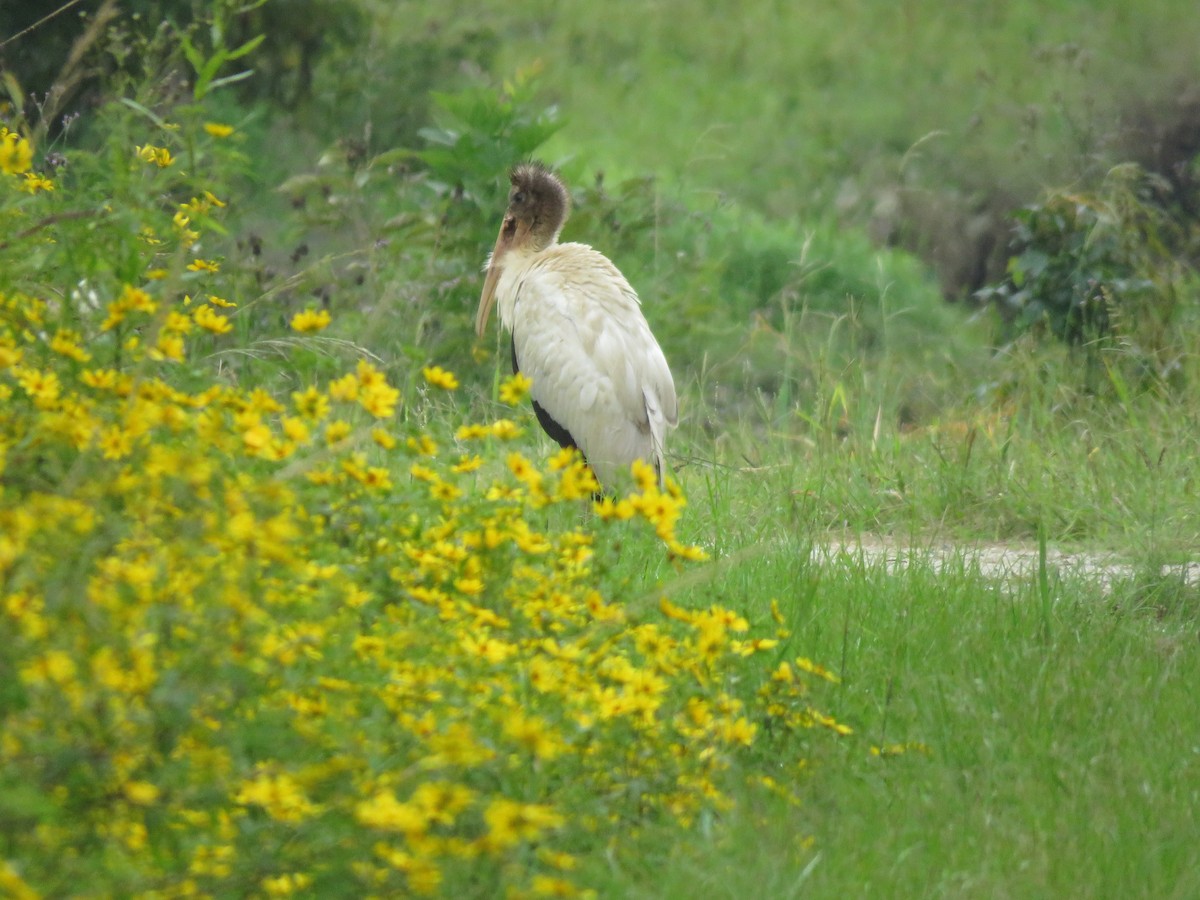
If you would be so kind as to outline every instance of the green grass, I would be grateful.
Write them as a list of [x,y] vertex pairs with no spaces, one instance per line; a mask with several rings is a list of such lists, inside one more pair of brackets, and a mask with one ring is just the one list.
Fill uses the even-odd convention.
[[[624,896],[792,896],[997,897],[1056,896],[1190,897],[1200,888],[1200,850],[1192,839],[1200,825],[1194,686],[1200,675],[1200,648],[1196,640],[1200,590],[1177,585],[1149,595],[1133,579],[1119,579],[1108,592],[1092,581],[1049,574],[1046,606],[1036,577],[1002,584],[981,576],[967,555],[937,571],[919,562],[898,573],[850,554],[825,563],[813,561],[811,523],[761,514],[751,528],[742,516],[715,514],[734,547],[685,592],[691,603],[723,602],[763,619],[773,597],[786,613],[794,647],[838,669],[844,682],[832,696],[835,715],[859,731],[835,752],[820,752],[808,774],[781,771],[775,776],[799,787],[800,806],[768,805],[749,797],[734,815],[695,830],[687,844],[659,844],[651,831],[641,852],[616,857],[601,893]],[[763,493],[753,475],[719,478],[729,496]],[[927,746],[888,758],[872,756],[867,747],[911,742]]]
[[550,144],[551,158],[575,158],[619,176],[653,171],[700,194],[715,192],[748,201],[778,217],[819,213],[861,189],[869,211],[873,187],[900,179],[935,190],[949,186],[1028,196],[1039,187],[1072,179],[1091,164],[1105,167],[1102,146],[1116,134],[1121,117],[1172,102],[1178,84],[1187,81],[1200,28],[1187,0],[1170,0],[1135,9],[1121,2],[1017,2],[998,7],[974,3],[951,6],[931,0],[838,4],[769,2],[740,7],[683,0],[566,5],[532,2],[375,5],[381,23],[372,49],[383,66],[436,40],[466,56],[470,46],[496,76],[540,62],[545,93],[559,104],[568,125]]
[[[717,559],[670,591],[698,606],[723,601],[762,621],[776,599],[793,629],[792,645],[842,674],[832,713],[858,730],[836,753],[817,752],[810,774],[779,773],[802,789],[798,807],[747,796],[734,814],[696,830],[694,841],[681,846],[646,835],[644,852],[602,867],[608,892],[622,896],[877,896],[984,897],[1079,896],[1190,897],[1200,888],[1200,852],[1190,837],[1197,832],[1200,788],[1192,686],[1200,675],[1200,588],[1160,569],[1165,562],[1192,559],[1198,535],[1194,506],[1194,404],[1146,392],[1121,402],[1080,391],[1071,376],[1072,356],[1028,348],[992,370],[1015,380],[1004,415],[986,402],[947,410],[941,427],[879,434],[874,414],[888,368],[814,373],[834,389],[794,408],[783,423],[762,403],[716,440],[683,425],[684,454],[721,463],[692,462],[681,471],[690,498],[691,537],[717,549]],[[1054,570],[1001,583],[980,573],[966,546],[981,540],[1036,553],[1039,527],[1053,549],[1111,552],[1129,567],[1110,582]],[[965,548],[945,565],[918,562],[899,572],[851,551],[830,560],[813,548],[878,535],[899,547],[961,541]],[[927,746],[888,759],[872,756],[867,747],[913,742]],[[837,415],[823,415],[833,391],[840,389]]]

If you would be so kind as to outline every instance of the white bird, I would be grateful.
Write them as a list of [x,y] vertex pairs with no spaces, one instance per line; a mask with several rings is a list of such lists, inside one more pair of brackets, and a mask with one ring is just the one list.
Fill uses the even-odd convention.
[[487,270],[476,319],[476,334],[482,338],[493,303],[498,303],[501,326],[510,331],[513,368],[530,378],[534,412],[545,431],[563,447],[577,447],[604,488],[613,489],[637,458],[655,467],[661,487],[665,473],[664,446],[666,431],[678,422],[677,396],[669,366],[644,317],[638,295],[611,261],[586,244],[556,242],[569,213],[570,195],[560,178],[542,163],[520,163],[511,171],[509,202]]

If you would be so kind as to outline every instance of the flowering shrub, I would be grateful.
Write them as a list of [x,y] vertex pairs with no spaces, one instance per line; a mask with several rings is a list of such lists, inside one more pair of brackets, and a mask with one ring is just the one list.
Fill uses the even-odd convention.
[[[686,829],[702,811],[722,811],[748,781],[789,795],[782,772],[798,772],[807,744],[794,735],[813,726],[849,731],[810,706],[809,684],[831,677],[813,662],[784,658],[782,618],[762,637],[733,609],[628,606],[607,592],[598,562],[613,558],[617,541],[646,533],[681,567],[705,555],[676,536],[685,500],[675,484],[660,492],[649,469],[635,470],[637,492],[593,502],[597,485],[580,458],[564,451],[543,462],[528,457],[526,414],[459,422],[455,374],[432,365],[403,392],[376,361],[360,357],[327,383],[292,384],[236,378],[225,362],[230,351],[263,334],[221,269],[217,220],[231,200],[203,187],[201,164],[232,129],[200,121],[131,142],[117,173],[128,199],[88,206],[83,153],[60,176],[37,169],[35,147],[12,130],[0,142],[0,475],[0,887],[15,896],[64,895],[84,885],[95,895],[379,895],[570,896],[588,892],[580,860],[598,847],[621,852],[634,826],[652,821]],[[331,326],[327,310],[303,310],[273,325],[301,336]],[[530,384],[519,375],[499,387],[505,403],[521,405]]]

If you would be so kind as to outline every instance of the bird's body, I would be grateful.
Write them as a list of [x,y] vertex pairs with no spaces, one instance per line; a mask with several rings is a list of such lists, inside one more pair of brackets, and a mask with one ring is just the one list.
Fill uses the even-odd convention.
[[556,243],[568,209],[566,189],[554,174],[537,163],[518,166],[513,172],[509,207],[488,267],[476,329],[481,335],[492,303],[496,302],[502,326],[512,333],[513,366],[532,380],[531,394],[540,423],[560,445],[579,447],[601,484],[611,489],[639,458],[654,466],[661,481],[665,473],[664,446],[667,429],[677,424],[677,399],[669,366],[642,313],[638,296],[614,264],[584,243]]

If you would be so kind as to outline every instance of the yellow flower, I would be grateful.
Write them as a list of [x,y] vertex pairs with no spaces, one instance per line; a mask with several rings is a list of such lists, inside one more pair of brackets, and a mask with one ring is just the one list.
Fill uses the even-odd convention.
[[480,468],[483,464],[483,458],[478,455],[470,456],[462,455],[458,463],[451,467],[451,471],[459,474],[471,472]]
[[750,747],[757,732],[757,726],[751,723],[744,717],[741,717],[736,720],[725,720],[720,723],[720,736],[725,742]]
[[491,427],[477,424],[460,425],[455,433],[455,439],[459,441],[473,440],[488,437],[491,433]]
[[331,323],[331,314],[326,310],[305,310],[294,315],[290,324],[292,329],[301,333],[314,333],[324,329]]
[[52,650],[23,668],[20,673],[22,678],[26,683],[34,685],[48,683],[63,685],[72,681],[76,672],[76,666],[72,659],[66,652],[58,650]]
[[127,314],[131,312],[139,312],[149,314],[155,313],[157,309],[157,303],[144,290],[126,285],[117,299],[108,304],[107,311],[107,317],[100,327],[103,332],[109,330],[125,320]]
[[484,819],[489,828],[487,843],[490,848],[503,849],[516,845],[523,840],[535,840],[544,831],[560,828],[565,822],[565,818],[550,806],[543,804],[524,804],[502,797],[492,801],[484,812]]
[[538,488],[542,480],[542,474],[534,468],[531,462],[520,453],[514,452],[507,455],[506,464],[515,477],[532,488]]
[[564,878],[540,874],[534,876],[531,882],[530,889],[533,897],[563,898],[565,900],[578,897],[595,897],[595,891],[583,891]]
[[517,711],[510,714],[503,726],[503,733],[530,752],[535,757],[541,759],[552,759],[562,754],[567,748],[565,744],[551,728],[539,717]]
[[189,202],[180,204],[176,217],[183,216],[185,219],[191,215],[205,213],[214,206],[221,208],[227,205],[209,191],[205,191],[203,198],[192,197]]
[[422,835],[427,831],[431,818],[427,811],[417,804],[400,802],[391,791],[381,791],[370,799],[358,803],[355,808],[355,818],[363,825],[381,830],[399,832],[411,838]]
[[416,479],[432,483],[437,483],[440,477],[432,469],[418,463],[414,463],[410,469],[410,474]]
[[35,194],[41,191],[51,192],[55,189],[54,183],[50,180],[42,176],[32,172],[24,172],[24,179],[20,185],[20,189],[26,193]]
[[549,468],[555,471],[559,471],[566,468],[581,459],[581,457],[578,450],[572,447],[564,447],[555,453],[548,461]]
[[104,458],[114,460],[123,458],[131,453],[134,445],[134,439],[132,434],[117,426],[109,426],[100,434],[98,444]]
[[741,656],[749,656],[762,651],[773,649],[778,645],[779,641],[775,639],[763,638],[756,638],[748,641],[733,641],[731,644],[731,650],[735,653]]
[[344,439],[350,434],[352,429],[350,424],[342,419],[330,422],[326,427],[325,438],[327,444],[332,445]]
[[491,435],[501,440],[510,440],[520,436],[524,431],[509,419],[499,419],[492,424],[490,428]]
[[10,336],[0,336],[0,368],[9,368],[17,366],[23,358],[24,351],[16,345],[15,341]]
[[263,388],[255,388],[248,396],[248,408],[263,413],[270,413],[281,412],[285,409],[281,404],[277,402],[273,396]]
[[427,434],[423,433],[419,435],[407,439],[407,446],[412,450],[420,455],[427,456],[436,456],[439,449],[437,443]]
[[176,334],[169,333],[164,329],[156,342],[155,351],[151,354],[152,358],[164,359],[179,362],[184,360],[185,345],[182,337]]
[[16,374],[18,382],[39,408],[50,408],[58,401],[61,390],[61,384],[56,373],[32,369],[25,369]]
[[513,406],[520,404],[528,394],[532,385],[532,380],[520,372],[513,374],[500,385],[499,393],[500,401]]
[[289,440],[299,444],[306,444],[310,439],[310,433],[307,425],[302,419],[294,417],[284,417],[281,421],[282,430]]
[[697,547],[690,544],[683,544],[673,538],[667,540],[667,548],[674,555],[681,559],[685,559],[694,562],[704,562],[708,557],[708,553],[701,547]]
[[198,326],[214,334],[223,334],[233,330],[233,325],[226,317],[219,314],[207,304],[203,304],[193,311],[193,319]]
[[786,624],[786,620],[781,611],[778,602],[776,598],[772,598],[770,602],[770,609],[772,618],[777,624],[782,625]]
[[344,376],[331,382],[329,386],[329,394],[332,399],[351,403],[357,399],[360,387],[358,378],[354,373],[349,373]]
[[368,467],[363,476],[359,479],[363,485],[369,488],[379,490],[391,490],[392,484],[389,471],[385,468],[381,467]]
[[82,341],[82,337],[78,332],[62,329],[55,336],[50,343],[50,349],[55,352],[79,362],[86,362],[91,358],[89,353],[79,346]]
[[549,848],[543,847],[538,849],[536,856],[540,861],[553,868],[563,871],[568,871],[573,870],[578,867],[578,862],[577,858],[567,853],[552,850]]
[[472,596],[479,596],[483,594],[485,587],[483,581],[477,578],[461,578],[455,580],[454,587],[460,592]]
[[584,499],[595,496],[600,490],[599,484],[590,468],[577,458],[572,464],[562,470],[558,492],[559,497],[568,500]]
[[425,379],[430,385],[451,391],[455,390],[459,387],[459,383],[455,375],[439,366],[432,366],[423,368],[422,373]]
[[137,805],[150,806],[157,800],[160,794],[159,788],[154,784],[144,781],[128,781],[123,786],[123,791],[128,800]]
[[632,502],[627,498],[616,501],[606,496],[594,504],[594,509],[597,515],[603,520],[628,520],[636,514],[636,510]]
[[470,656],[477,656],[491,663],[500,663],[516,652],[517,648],[514,644],[508,643],[485,635],[481,637],[465,636],[460,640],[460,645]]
[[194,258],[193,262],[187,266],[188,271],[216,273],[220,271],[220,264],[218,263],[198,258]]
[[801,670],[817,676],[833,683],[840,683],[840,678],[822,666],[805,657],[800,657],[795,660],[796,666]]
[[146,162],[156,165],[161,168],[167,167],[173,164],[174,160],[167,148],[163,148],[148,144],[148,145],[136,147],[136,152],[139,157]]
[[132,380],[129,375],[124,375],[112,369],[92,369],[84,372],[81,376],[81,381],[90,387],[104,391],[110,391],[120,396],[127,396],[132,388]]
[[268,426],[261,422],[257,414],[247,417],[241,417],[242,439],[245,449],[252,454],[257,454],[266,449],[271,439],[271,432]]
[[27,884],[20,876],[18,871],[10,861],[0,861],[0,894],[13,900],[40,900],[41,895]]
[[168,332],[178,334],[186,334],[191,333],[193,322],[188,316],[172,311],[167,314],[166,320],[163,325],[163,329]]
[[244,781],[234,799],[239,805],[253,805],[262,807],[270,817],[278,821],[290,823],[300,822],[318,813],[320,809],[308,800],[301,787],[290,775],[283,773],[276,775],[261,773],[257,777]]
[[474,792],[465,786],[438,781],[423,783],[414,790],[411,802],[424,811],[431,821],[443,825],[452,825],[456,817],[469,806],[474,797]]
[[264,878],[260,883],[265,894],[269,897],[289,897],[296,893],[305,891],[312,883],[312,877],[303,873],[288,873],[279,876]]
[[32,147],[27,139],[12,131],[0,126],[0,173],[16,175],[24,173],[30,168],[32,161]]
[[292,393],[292,399],[295,407],[300,415],[314,422],[322,419],[328,414],[330,406],[328,398],[315,386],[311,386],[303,392]]
[[384,373],[373,365],[366,359],[360,359],[356,368],[356,375],[361,388],[366,389],[373,386],[386,384],[386,377]]
[[845,736],[853,733],[853,728],[838,722],[831,717],[818,712],[814,710],[809,711],[816,723],[833,731],[840,736]]
[[377,418],[387,418],[395,415],[395,408],[399,398],[399,390],[388,385],[384,381],[364,386],[359,395],[359,403],[368,413]]
[[644,493],[657,488],[658,482],[658,477],[653,467],[641,459],[635,459],[631,466],[632,473],[640,491]]
[[217,138],[224,138],[229,136],[236,130],[231,126],[225,124],[213,122],[206,122],[203,127],[206,132],[210,135]]

